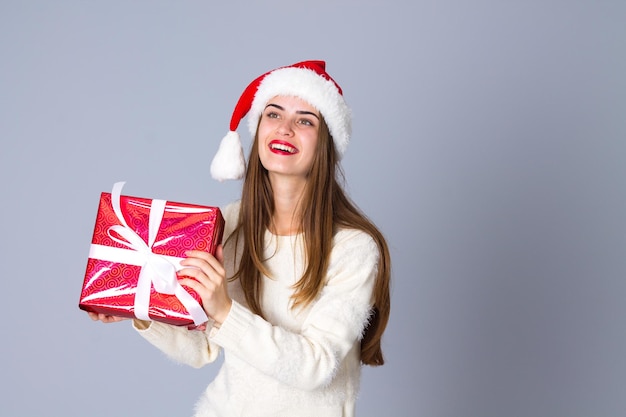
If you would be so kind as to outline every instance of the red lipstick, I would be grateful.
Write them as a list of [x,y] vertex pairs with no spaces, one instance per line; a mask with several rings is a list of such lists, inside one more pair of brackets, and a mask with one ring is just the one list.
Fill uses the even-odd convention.
[[295,154],[299,152],[297,148],[292,144],[288,142],[280,140],[272,140],[268,145],[271,152],[281,155],[291,155]]

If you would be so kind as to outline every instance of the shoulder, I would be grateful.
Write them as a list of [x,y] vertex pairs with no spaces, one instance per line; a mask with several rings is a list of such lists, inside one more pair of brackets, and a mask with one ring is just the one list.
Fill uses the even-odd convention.
[[378,246],[372,236],[362,230],[354,229],[340,229],[335,235],[333,239],[333,246],[331,254],[331,263],[352,264],[352,265],[359,264],[373,266],[377,264],[380,255]]
[[359,250],[369,250],[378,251],[376,243],[370,234],[358,229],[353,229],[343,228],[338,231],[333,238],[333,249],[349,250],[351,248],[359,248]]
[[[371,294],[372,288],[377,277],[380,254],[378,247],[374,239],[364,231],[352,229],[342,229],[336,233],[333,239],[333,247],[330,255],[326,279],[325,292],[339,290],[350,293],[352,298],[358,294]],[[367,303],[371,297],[367,295]]]

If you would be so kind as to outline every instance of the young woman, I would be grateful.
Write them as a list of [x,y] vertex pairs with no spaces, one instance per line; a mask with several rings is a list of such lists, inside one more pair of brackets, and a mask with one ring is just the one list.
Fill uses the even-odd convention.
[[[160,323],[133,320],[133,325],[144,338],[177,361],[199,367],[214,361],[221,349],[225,353],[222,368],[196,404],[196,416],[290,416],[354,416],[361,365],[383,365],[381,339],[389,317],[390,258],[385,240],[375,225],[364,216],[345,194],[340,183],[339,161],[349,141],[351,117],[340,87],[326,72],[324,61],[306,61],[267,72],[254,80],[243,93],[234,111],[229,132],[224,139],[212,164],[212,175],[220,180],[237,178],[245,174],[241,199],[223,209],[226,225],[223,247],[219,247],[215,257],[207,253],[192,250],[182,262],[181,282],[199,294],[210,322],[192,330]],[[236,128],[246,114],[254,140],[246,169]],[[108,322],[121,320],[115,317],[91,314],[93,319]]]

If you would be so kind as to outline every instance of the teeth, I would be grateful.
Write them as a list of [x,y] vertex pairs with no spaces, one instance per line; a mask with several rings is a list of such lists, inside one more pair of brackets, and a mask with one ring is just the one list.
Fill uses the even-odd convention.
[[284,144],[280,144],[274,143],[275,144],[271,144],[271,148],[274,149],[284,151],[290,153],[295,153],[295,148],[288,146]]

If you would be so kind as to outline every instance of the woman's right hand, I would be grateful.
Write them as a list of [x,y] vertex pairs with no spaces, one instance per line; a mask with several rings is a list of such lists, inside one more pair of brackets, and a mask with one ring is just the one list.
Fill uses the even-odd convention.
[[88,312],[89,317],[93,320],[96,321],[101,321],[104,323],[110,323],[117,322],[125,320],[128,320],[128,318],[116,316],[108,315],[101,313]]

